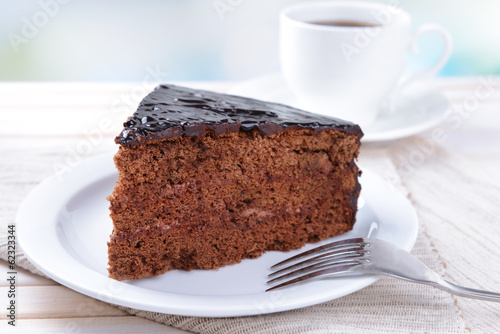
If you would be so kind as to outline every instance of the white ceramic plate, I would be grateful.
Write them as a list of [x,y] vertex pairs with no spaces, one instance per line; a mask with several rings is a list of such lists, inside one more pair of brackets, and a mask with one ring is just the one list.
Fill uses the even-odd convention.
[[[374,123],[367,127],[363,127],[364,136],[362,142],[378,142],[394,140],[414,135],[432,128],[442,122],[450,107],[448,99],[427,82],[414,82],[397,101],[394,112],[389,113],[383,109]],[[234,86],[226,93],[279,103],[301,108],[296,98],[288,88],[281,74],[272,74],[253,79]]]
[[[158,277],[119,282],[107,277],[107,242],[112,229],[106,197],[111,193],[118,176],[110,154],[92,158],[64,175],[62,180],[55,176],[49,178],[36,187],[23,202],[18,212],[17,219],[18,240],[22,249],[30,261],[43,272],[56,281],[72,289],[103,301],[138,309],[180,315],[217,317],[255,315],[288,310],[311,305],[334,299],[352,293],[373,283],[379,278],[374,276],[345,277],[313,282],[265,294],[267,276],[271,265],[299,252],[268,252],[258,259],[248,260],[216,270],[170,271]],[[409,251],[413,248],[417,233],[417,220],[415,212],[408,200],[371,172],[364,170],[361,180],[362,186],[363,206],[359,211],[354,229],[341,238],[370,235],[392,242]],[[302,250],[312,248],[316,245],[305,245]],[[331,242],[331,238],[321,243]]]

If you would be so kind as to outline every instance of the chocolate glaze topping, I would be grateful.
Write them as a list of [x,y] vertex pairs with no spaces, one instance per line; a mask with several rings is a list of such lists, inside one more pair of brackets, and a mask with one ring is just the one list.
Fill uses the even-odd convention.
[[170,85],[160,85],[142,100],[137,110],[124,124],[124,129],[114,141],[119,144],[128,146],[137,145],[146,141],[185,135],[190,136],[200,136],[208,129],[212,130],[217,135],[227,132],[247,131],[258,130],[264,135],[268,135],[285,130],[287,128],[304,128],[313,129],[320,132],[326,129],[336,129],[356,134],[361,138],[363,134],[358,125],[338,119],[310,113],[302,110],[279,104],[261,101],[253,99]]

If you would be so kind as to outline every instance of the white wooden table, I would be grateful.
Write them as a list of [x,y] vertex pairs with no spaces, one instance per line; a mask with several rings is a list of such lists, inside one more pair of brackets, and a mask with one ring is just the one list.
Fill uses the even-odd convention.
[[[39,148],[43,152],[44,148],[58,146],[71,152],[71,144],[94,136],[95,146],[90,154],[116,149],[113,140],[126,116],[131,113],[141,98],[153,84],[143,87],[143,83],[0,83],[0,159],[11,159],[13,168],[24,168],[15,163],[21,159],[22,150]],[[18,268],[18,314],[18,326],[14,329],[6,323],[4,311],[0,312],[0,333],[52,332],[67,332],[90,333],[104,332],[185,333],[180,330],[127,314],[109,305],[80,294],[53,281],[30,273]],[[441,79],[436,83],[456,107],[464,109],[459,123],[446,127],[446,139],[440,144],[449,151],[480,163],[490,173],[492,178],[499,178],[497,173],[500,169],[500,77],[484,78],[453,78]],[[4,309],[8,287],[5,279],[8,268],[6,262],[0,260],[0,309]],[[186,83],[201,88],[223,91],[235,83],[223,82]],[[10,179],[7,171],[0,175],[0,187]],[[111,129],[101,126],[104,119],[117,125]],[[489,82],[490,95],[480,87]],[[431,137],[431,130],[419,136]],[[102,137],[92,130],[101,128]],[[33,187],[41,180],[31,180]],[[51,168],[47,168],[46,175],[52,174]],[[55,120],[47,125],[47,117]],[[362,150],[371,150],[369,145]]]

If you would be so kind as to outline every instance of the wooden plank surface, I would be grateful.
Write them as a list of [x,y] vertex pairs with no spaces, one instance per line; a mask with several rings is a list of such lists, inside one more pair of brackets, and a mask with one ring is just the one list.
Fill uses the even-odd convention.
[[156,333],[177,334],[188,333],[188,332],[170,327],[142,318],[134,316],[116,316],[114,317],[102,317],[72,318],[44,319],[36,319],[20,320],[14,329],[8,325],[4,321],[0,322],[0,333],[78,333],[80,334],[91,333]]
[[[69,289],[61,285],[51,286],[29,286],[21,285],[20,281],[17,287],[17,302],[18,308],[16,313],[19,318],[24,320],[29,319],[62,318],[96,317],[119,316],[129,315],[128,314],[109,304],[94,299]],[[7,286],[0,288],[0,295],[7,295]]]

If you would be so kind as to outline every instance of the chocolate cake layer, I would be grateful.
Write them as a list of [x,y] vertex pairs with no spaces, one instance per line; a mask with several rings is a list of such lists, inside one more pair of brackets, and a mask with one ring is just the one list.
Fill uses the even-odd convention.
[[[201,133],[193,132],[189,120],[181,120],[186,113],[180,113],[172,126],[156,132],[149,132],[143,128],[126,127],[116,141],[121,144],[114,160],[119,172],[119,179],[109,200],[114,227],[108,247],[110,277],[120,280],[139,278],[158,275],[172,269],[211,269],[238,262],[246,258],[254,258],[269,250],[286,251],[349,231],[354,224],[360,187],[357,179],[359,171],[355,163],[360,144],[361,131],[357,125],[321,117],[319,122],[314,121],[316,116],[302,111],[303,117],[292,121],[295,108],[289,114],[280,110],[279,121],[273,124],[265,117],[259,118],[256,114],[233,120],[237,130],[215,131],[230,123],[219,122],[207,116],[206,126]],[[172,90],[172,86],[162,86],[162,99],[152,93],[144,101],[150,101],[153,94],[158,104],[170,98],[163,95]],[[214,101],[232,100],[236,97],[209,93]],[[261,102],[250,100],[246,109],[242,97],[240,110],[249,110]],[[134,137],[125,143],[121,141],[126,130],[133,130]],[[131,119],[143,118],[145,110],[141,108]],[[184,88],[175,87],[174,99],[178,99]],[[265,103],[271,109],[289,108],[269,103]],[[311,126],[299,122],[309,117]],[[200,108],[200,123],[204,118],[204,109]],[[255,122],[253,128],[244,127],[251,121]],[[266,132],[272,124],[277,131]],[[186,95],[197,94],[185,88]],[[194,107],[188,110],[194,115],[197,111]]]
[[132,117],[124,123],[124,129],[115,141],[122,145],[138,145],[140,141],[149,140],[154,140],[185,135],[190,136],[199,136],[207,129],[211,130],[217,135],[224,133],[232,132],[257,130],[266,135],[282,131],[288,128],[305,128],[320,131],[327,129],[338,129],[362,136],[359,126],[339,119],[313,114],[294,108],[279,104],[241,97],[169,85],[159,85],[155,90],[145,97]]

